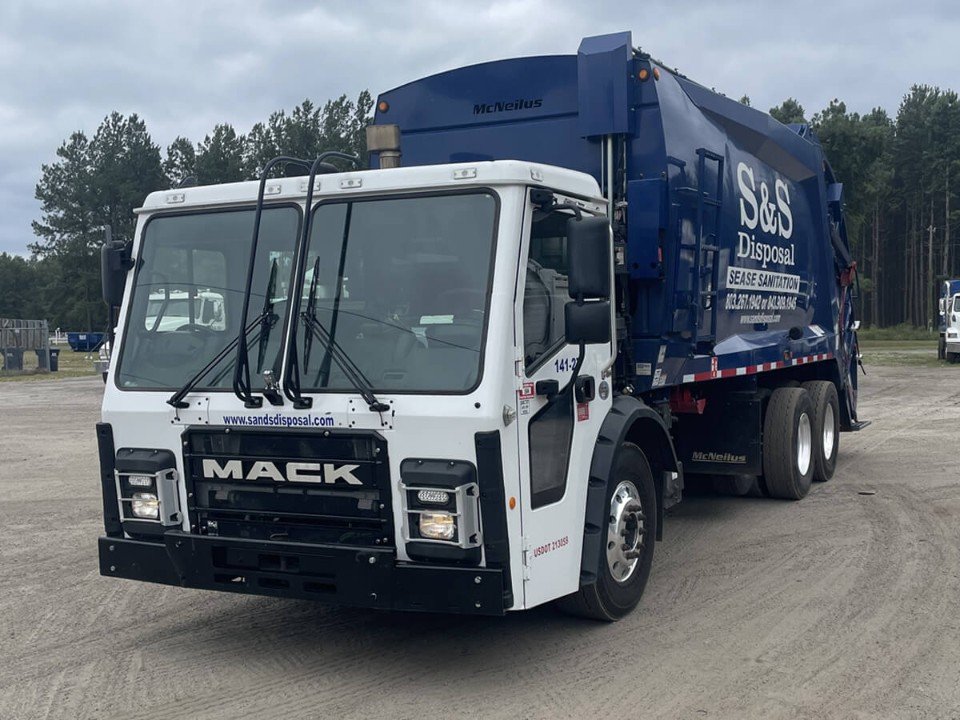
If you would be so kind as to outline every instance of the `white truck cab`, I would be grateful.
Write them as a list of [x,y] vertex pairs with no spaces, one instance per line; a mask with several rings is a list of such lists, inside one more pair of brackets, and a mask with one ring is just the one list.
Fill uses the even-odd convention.
[[946,359],[951,362],[956,362],[960,361],[960,292],[950,297],[944,299],[945,336],[945,345]]
[[[101,541],[101,571],[108,575],[205,588],[312,598],[378,607],[492,613],[527,608],[577,592],[581,581],[585,510],[595,446],[613,402],[609,376],[616,352],[609,299],[612,285],[611,239],[605,200],[592,176],[528,162],[501,161],[363,171],[318,177],[309,208],[302,176],[265,181],[262,212],[257,213],[257,182],[153,192],[140,210],[128,276],[99,427],[108,534]],[[614,615],[635,605],[649,570],[658,509],[651,477],[619,487],[608,567],[626,591]],[[571,270],[571,230],[592,225],[602,272],[585,281]],[[164,323],[161,306],[182,298],[207,298],[213,320],[183,318]],[[568,303],[592,314],[590,338],[573,344],[564,332]],[[245,297],[252,228],[259,219],[259,231]],[[237,335],[242,333],[246,366],[237,371]]]

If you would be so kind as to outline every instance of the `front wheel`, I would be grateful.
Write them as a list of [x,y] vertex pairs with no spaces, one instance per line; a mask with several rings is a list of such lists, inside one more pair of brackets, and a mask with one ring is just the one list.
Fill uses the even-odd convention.
[[597,581],[558,601],[559,607],[566,612],[583,617],[611,622],[626,616],[638,604],[647,582],[652,564],[657,527],[657,502],[652,472],[643,451],[633,443],[625,442],[620,446],[614,470],[608,481],[606,504],[608,509],[605,546],[597,563]]

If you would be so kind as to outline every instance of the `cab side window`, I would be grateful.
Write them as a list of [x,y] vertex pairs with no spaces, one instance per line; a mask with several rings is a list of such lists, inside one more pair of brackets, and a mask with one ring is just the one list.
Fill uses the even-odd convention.
[[523,302],[523,325],[525,366],[528,373],[544,359],[562,346],[565,334],[564,325],[564,306],[568,300],[568,266],[566,224],[570,216],[562,212],[553,212],[541,218],[534,217],[532,228]]

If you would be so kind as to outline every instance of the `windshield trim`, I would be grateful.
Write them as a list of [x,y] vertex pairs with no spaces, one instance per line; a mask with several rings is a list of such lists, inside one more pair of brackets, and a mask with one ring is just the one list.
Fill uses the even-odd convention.
[[[501,196],[494,187],[478,185],[461,188],[452,188],[406,192],[380,192],[372,194],[322,198],[311,207],[310,212],[314,216],[321,206],[375,201],[463,195],[488,195],[494,200],[493,227],[488,268],[488,279],[485,296],[483,331],[481,337],[477,378],[473,385],[463,390],[409,390],[373,387],[373,391],[378,395],[419,396],[468,396],[478,389],[484,378],[486,351],[490,320],[490,313],[496,269],[497,252],[500,236]],[[305,397],[320,395],[356,395],[360,392],[355,388],[318,388],[306,387],[301,383],[300,392]],[[290,316],[290,322],[298,322],[303,304],[302,289],[307,267],[305,262],[296,280],[297,294],[295,310]],[[289,346],[292,335],[288,333],[284,338],[287,344],[282,379],[285,388],[290,370],[290,358],[298,349]],[[309,244],[301,250],[305,258],[309,250]],[[297,337],[302,337],[298,330]]]
[[[159,211],[150,215],[143,224],[134,258],[135,266],[129,299],[125,298],[124,310],[125,317],[121,341],[114,359],[111,363],[112,385],[121,392],[165,392],[176,391],[178,387],[123,387],[117,383],[117,371],[121,366],[127,340],[137,282],[143,265],[142,258],[146,235],[150,223],[157,219],[175,217],[219,214],[233,212],[256,211],[256,202],[252,204],[236,204],[227,206],[194,208],[175,211]],[[297,212],[297,230],[296,239],[298,243],[304,220],[303,205],[292,201],[286,200],[263,204],[264,210],[279,208],[294,208]],[[234,393],[233,387],[209,388],[199,385],[190,392],[217,393]],[[287,331],[289,323],[284,320],[280,348],[285,352],[287,341]]]

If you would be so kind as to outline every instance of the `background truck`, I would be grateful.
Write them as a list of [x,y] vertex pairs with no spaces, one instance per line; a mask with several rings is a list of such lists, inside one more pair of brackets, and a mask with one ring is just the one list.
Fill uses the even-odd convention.
[[[949,279],[943,281],[940,286],[940,294],[938,303],[939,317],[938,330],[939,334],[938,345],[938,359],[951,359],[947,352],[947,344],[951,314],[956,314],[954,298],[956,294],[960,293],[960,279]],[[953,338],[957,341],[960,337],[954,333]],[[953,323],[955,333],[958,328],[957,324]],[[958,353],[960,350],[952,350],[949,352]]]
[[[499,614],[558,600],[570,611],[610,621],[629,613],[643,593],[667,509],[680,501],[685,478],[697,474],[731,479],[731,487],[796,500],[834,473],[841,430],[858,430],[854,277],[842,216],[843,191],[809,128],[786,125],[706,89],[634,49],[629,32],[584,39],[577,55],[503,60],[440,73],[381,94],[368,138],[373,170],[336,169],[351,159],[329,152],[312,162],[282,157],[268,164],[259,182],[163,191],[147,197],[132,242],[104,246],[104,295],[119,311],[117,346],[98,426],[106,532],[99,542],[101,574],[169,584],[397,609]],[[225,325],[161,328],[143,321],[158,288],[218,288]],[[272,177],[281,165],[303,168],[301,177]]]

